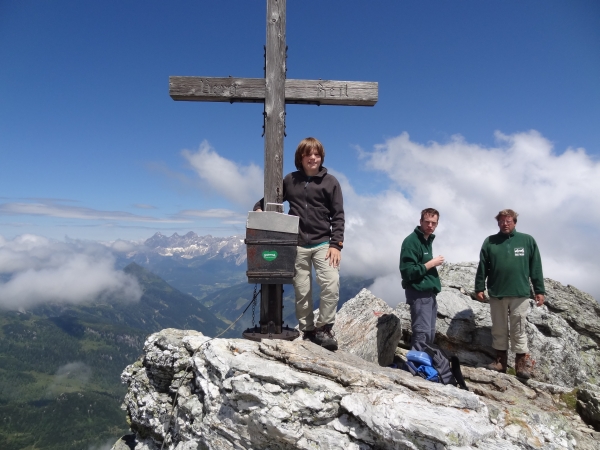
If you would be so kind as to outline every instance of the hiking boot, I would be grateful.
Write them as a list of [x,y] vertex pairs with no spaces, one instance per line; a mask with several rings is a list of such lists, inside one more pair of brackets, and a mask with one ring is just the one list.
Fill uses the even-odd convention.
[[333,351],[338,350],[338,345],[337,341],[334,336],[334,332],[332,330],[333,324],[327,324],[315,330],[315,339],[313,342],[323,347],[328,350]]
[[534,363],[532,359],[529,354],[521,353],[523,354],[516,354],[515,363],[516,376],[519,378],[527,379],[531,378],[532,374],[531,373],[533,369]]
[[301,333],[303,333],[302,339],[304,340],[308,340],[314,343],[316,343],[315,338],[316,330],[314,329],[312,330],[305,330]]
[[503,373],[506,373],[507,369],[507,352],[505,349],[504,351],[500,350],[496,350],[496,360],[484,367],[488,368],[487,369]]

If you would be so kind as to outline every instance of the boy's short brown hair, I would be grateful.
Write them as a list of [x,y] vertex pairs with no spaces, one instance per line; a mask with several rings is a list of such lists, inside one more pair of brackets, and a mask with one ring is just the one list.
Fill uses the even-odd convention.
[[495,216],[495,220],[497,221],[503,216],[511,217],[516,225],[517,221],[518,213],[511,209],[503,209]]
[[421,220],[424,220],[424,216],[426,215],[437,216],[439,222],[439,213],[436,209],[432,208],[427,208],[421,211]]
[[321,158],[321,165],[320,170],[324,162],[325,157],[325,153],[324,148],[322,144],[318,139],[311,137],[307,137],[300,142],[296,150],[295,155],[295,167],[299,170],[303,170],[302,161],[303,156],[308,155],[312,149],[315,149]]

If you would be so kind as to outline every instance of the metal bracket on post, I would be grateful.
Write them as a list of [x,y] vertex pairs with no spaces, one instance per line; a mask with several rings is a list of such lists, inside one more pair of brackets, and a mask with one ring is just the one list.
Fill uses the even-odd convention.
[[[277,206],[278,211],[275,212],[282,213],[283,213],[283,209],[284,207],[283,203],[268,202],[265,206],[265,210],[267,211],[269,210],[268,207],[269,205],[273,205]],[[280,200],[279,197],[278,200]]]

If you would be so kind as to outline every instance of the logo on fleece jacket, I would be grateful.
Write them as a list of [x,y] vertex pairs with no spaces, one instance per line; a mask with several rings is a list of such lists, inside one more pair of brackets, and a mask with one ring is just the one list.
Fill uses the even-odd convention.
[[515,256],[525,256],[525,253],[524,248],[514,248]]

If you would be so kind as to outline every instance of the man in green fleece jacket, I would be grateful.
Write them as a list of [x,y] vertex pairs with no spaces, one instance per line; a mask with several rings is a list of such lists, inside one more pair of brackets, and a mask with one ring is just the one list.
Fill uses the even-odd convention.
[[540,253],[534,237],[516,231],[517,213],[509,208],[499,212],[496,218],[500,232],[486,238],[481,248],[480,259],[475,281],[475,289],[478,301],[483,301],[487,277],[487,287],[491,312],[493,347],[496,351],[496,360],[486,367],[489,369],[505,373],[507,369],[507,354],[510,334],[511,350],[516,353],[515,365],[517,376],[527,379],[531,377],[532,362],[528,353],[526,329],[526,317],[529,309],[530,291],[530,279],[533,286],[536,306],[542,306],[545,292]]
[[436,325],[437,305],[436,295],[441,291],[441,285],[436,267],[444,263],[444,256],[433,257],[432,244],[435,237],[433,233],[438,225],[439,217],[439,212],[432,208],[427,208],[421,212],[420,224],[402,243],[399,266],[402,279],[402,286],[405,290],[406,302],[410,307],[412,335],[411,346],[418,342],[433,343],[435,336]]

